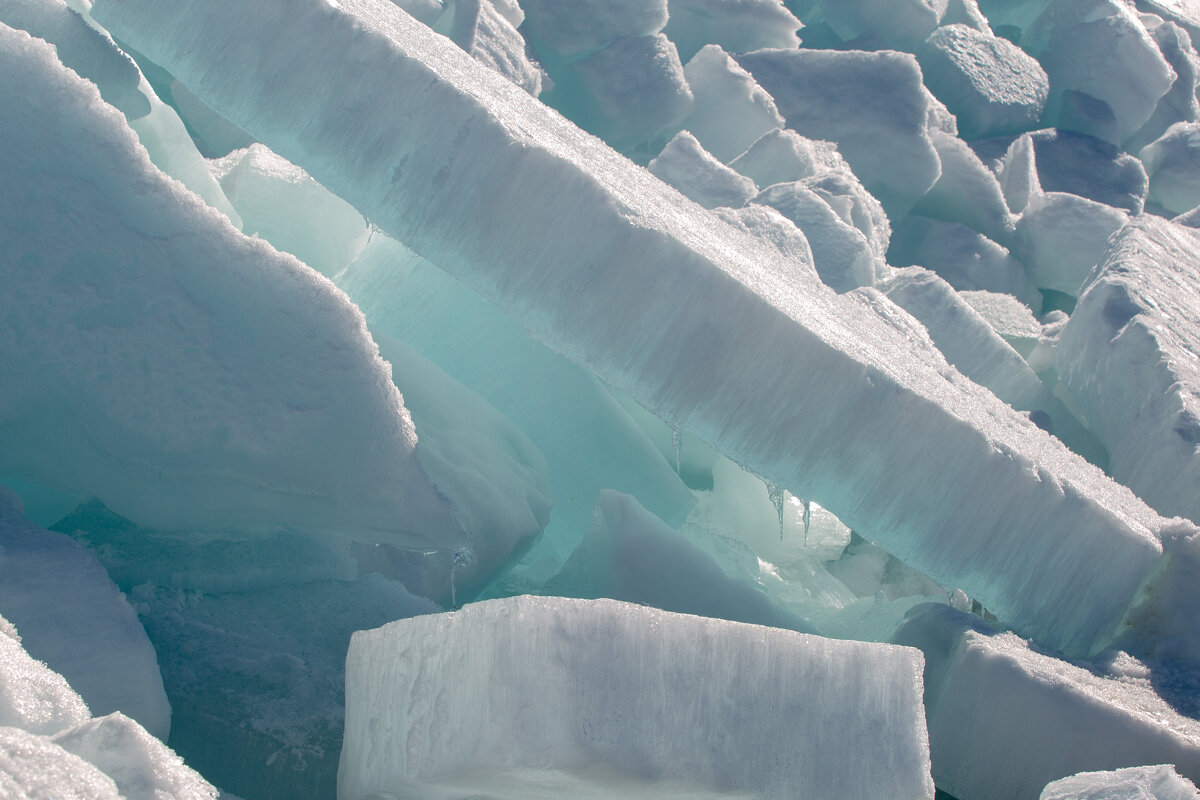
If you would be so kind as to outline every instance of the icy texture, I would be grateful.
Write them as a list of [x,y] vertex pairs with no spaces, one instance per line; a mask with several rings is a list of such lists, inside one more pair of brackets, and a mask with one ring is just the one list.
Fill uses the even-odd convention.
[[1012,634],[993,632],[976,617],[957,612],[942,604],[916,608],[892,641],[921,648],[926,655],[925,692],[934,778],[939,788],[953,795],[989,800],[1036,796],[1048,782],[1080,772],[1144,764],[1174,763],[1184,776],[1200,776],[1200,722],[1181,715],[1157,695],[1141,669],[1116,669],[1108,676],[1097,665],[1090,670],[1046,655]]
[[818,194],[803,181],[774,184],[754,198],[754,202],[772,207],[789,219],[803,232],[812,248],[814,264],[822,281],[836,291],[843,292],[873,283],[879,258],[862,232],[844,219]]
[[817,5],[822,9],[825,18],[838,36],[847,41],[869,34],[879,38],[892,48],[911,51],[921,43],[939,24],[939,17],[932,0],[817,0]]
[[776,183],[792,181],[812,176],[821,170],[822,161],[838,157],[835,146],[830,143],[810,140],[790,130],[776,129],[766,133],[759,138],[744,152],[729,163],[731,167],[755,181],[759,188],[764,189]]
[[667,21],[667,0],[521,0],[521,7],[526,14],[525,25],[533,37],[561,55],[570,55],[594,49],[620,37],[654,34],[661,30]]
[[6,0],[0,8],[0,22],[54,44],[61,62],[78,74],[96,84],[104,100],[120,109],[129,118],[143,117],[151,111],[150,103],[139,90],[141,76],[134,62],[105,34],[89,26],[82,17],[60,0]]
[[[1080,93],[1084,102],[1095,100],[1107,107],[1102,113],[1112,119],[1111,130],[1082,130],[1119,143],[1141,128],[1151,117],[1160,98],[1168,92],[1176,76],[1131,6],[1118,0],[1054,0],[1021,40],[1022,47],[1039,59],[1050,79],[1053,102],[1064,104],[1063,93]],[[1059,112],[1067,123],[1069,115],[1065,109]]]
[[[554,574],[588,527],[599,490],[609,488],[635,495],[644,506],[673,525],[683,520],[694,501],[677,476],[594,376],[531,338],[521,326],[461,284],[388,237],[377,233],[339,282],[360,306],[376,330],[403,340],[416,351],[452,372],[452,376],[480,395],[518,426],[547,459],[551,491],[556,501],[548,529],[528,557],[544,580]],[[811,271],[811,260],[798,253],[788,264]],[[779,220],[800,238],[807,254],[807,244],[789,221]]]
[[[0,235],[6,242],[0,273],[12,289],[0,295],[0,434],[5,442],[0,471],[94,494],[128,517],[163,527],[292,523],[414,545],[452,545],[461,538],[446,506],[426,481],[413,455],[416,433],[357,310],[325,281],[295,261],[243,236],[151,165],[121,116],[102,102],[95,88],[60,66],[49,46],[3,28],[0,52],[0,133],[6,144],[0,156],[0,181],[21,189],[0,197]],[[48,223],[70,213],[73,224]]]
[[930,134],[941,165],[941,175],[933,186],[914,206],[913,213],[965,225],[996,241],[1005,242],[1010,238],[1015,223],[998,180],[963,140],[952,134],[934,129]]
[[563,570],[544,586],[546,595],[588,598],[610,598],[668,611],[814,633],[809,625],[774,605],[763,592],[747,582],[729,578],[709,555],[641,507],[632,497],[613,492],[602,492],[589,531]]
[[956,116],[960,134],[967,140],[1032,128],[1043,111],[1049,92],[1049,80],[1039,64],[1015,45],[1003,39],[985,34],[967,26],[958,24],[940,27],[930,35],[917,54],[926,85]]
[[62,676],[48,668],[45,664],[32,658],[24,649],[16,632],[8,622],[0,617],[5,630],[0,633],[0,725],[18,728],[37,734],[53,734],[89,719],[91,715],[85,703]]
[[366,243],[369,231],[366,222],[354,208],[322,187],[302,170],[276,155],[262,144],[254,144],[246,149],[236,151],[213,163],[211,168],[223,191],[240,215],[244,234],[262,237],[280,250],[290,253],[330,278],[345,269]]
[[1004,340],[1024,357],[1028,357],[1041,339],[1041,326],[1028,306],[1022,303],[1013,295],[979,290],[958,292],[959,296],[981,315]]
[[664,32],[679,48],[681,58],[688,60],[703,47],[711,43],[719,46],[726,51],[740,53],[763,48],[795,48],[799,46],[799,39],[796,33],[803,25],[784,5],[783,0],[669,0],[669,17]]
[[1200,237],[1194,230],[1147,215],[1131,223],[1116,236],[1098,271],[1092,275],[1064,332],[1057,353],[1057,371],[1078,402],[1089,423],[1111,452],[1111,473],[1163,513],[1200,519],[1200,457],[1196,454],[1200,436],[1200,350]]
[[94,766],[60,747],[47,738],[12,727],[0,727],[0,795],[9,800],[129,800],[120,794],[113,780]]
[[1169,212],[1180,214],[1200,205],[1200,123],[1180,123],[1173,124],[1162,136],[1141,151],[1140,156],[1148,173],[1151,199]]
[[1153,115],[1139,131],[1124,143],[1128,150],[1135,152],[1164,133],[1172,123],[1196,121],[1200,114],[1200,103],[1196,95],[1198,74],[1200,70],[1200,59],[1186,30],[1170,21],[1157,21],[1143,14],[1142,20],[1159,49],[1176,74],[1176,79],[1168,93],[1160,99]]
[[27,521],[0,496],[0,613],[21,631],[23,645],[29,654],[64,676],[98,716],[119,710],[134,718],[164,742],[169,732],[171,711],[163,687],[154,650],[134,612],[94,555],[65,535],[44,530]]
[[940,174],[939,161],[927,129],[932,99],[921,83],[921,71],[912,55],[886,51],[876,53],[799,50],[762,50],[736,57],[738,61],[773,98],[789,126],[805,137],[833,141],[864,184],[892,213],[895,208],[904,209],[934,184]]
[[736,208],[745,205],[757,192],[754,182],[726,166],[705,150],[696,137],[687,131],[682,131],[672,139],[658,156],[648,164],[648,170],[681,191],[685,195],[706,208],[727,207]]
[[889,263],[898,266],[920,265],[933,270],[958,290],[985,290],[1011,294],[1027,305],[1040,309],[1041,298],[1023,265],[1012,257],[1006,249],[964,225],[910,215],[898,222],[892,235],[888,258]]
[[487,0],[454,0],[453,18],[450,27],[450,38],[477,60],[499,72],[535,97],[541,92],[543,75],[542,69],[528,58],[524,40],[514,24]]
[[58,746],[96,766],[113,780],[123,800],[213,800],[217,795],[217,790],[190,768],[172,751],[119,711],[78,725],[55,736],[53,740]]
[[801,275],[814,282],[820,280],[815,267],[810,243],[794,222],[769,206],[753,204],[740,209],[716,209],[717,215],[728,223],[747,232],[774,247],[784,259],[779,266],[785,269],[786,274]]
[[254,142],[247,134],[235,125],[214,112],[177,80],[173,80],[169,87],[172,106],[186,126],[199,152],[207,158],[222,157],[235,150],[247,148]]
[[620,38],[574,63],[573,68],[593,99],[599,120],[582,119],[584,127],[617,147],[626,147],[650,140],[685,118],[693,110],[694,98],[688,86],[675,46],[662,34]]
[[1133,767],[1107,772],[1096,772],[1084,773],[1064,778],[1047,785],[1038,800],[1197,800],[1200,796],[1194,784],[1179,776],[1172,765]]
[[[340,6],[180,0],[169,12],[150,0],[103,0],[93,10],[114,32],[172,70],[212,106],[352,203],[374,221],[520,318],[524,326],[682,430],[689,431],[799,496],[810,497],[940,583],[960,586],[1000,618],[1051,646],[1086,652],[1105,643],[1161,554],[1155,534],[1165,523],[1142,503],[983,390],[951,371],[918,325],[875,291],[859,290],[840,297],[779,267],[779,252],[734,229],[608,149],[386,2],[347,0]],[[915,59],[894,55],[814,53],[815,63],[850,68],[849,87],[886,67],[900,71],[901,102],[914,144],[922,141],[928,103],[909,104],[922,96]],[[331,61],[303,45],[317,35],[330,45],[321,51],[360,53],[353,66]],[[936,157],[930,147],[928,183],[937,176]],[[757,57],[772,62],[789,54],[763,50]],[[891,97],[886,85],[871,88],[870,98]],[[203,58],[219,40],[224,58]],[[821,392],[812,391],[811,375],[820,375]]]
[[[566,770],[602,765],[629,776],[662,781],[689,781],[701,791],[718,789],[749,797],[932,798],[921,702],[920,656],[911,649],[828,640],[780,630],[674,614],[612,601],[520,597],[472,605],[458,612],[405,621],[354,634],[347,660],[347,730],[339,776],[339,798],[357,800],[376,792],[398,792],[405,781],[449,782],[466,772],[535,767]],[[854,770],[843,768],[845,754],[856,753]]]
[[1038,288],[1058,291],[1076,297],[1088,274],[1104,255],[1108,237],[1126,223],[1129,215],[1124,211],[1071,194],[1058,192],[1046,192],[1031,198],[1018,223],[1012,251],[1025,265]]
[[699,139],[706,149],[722,162],[728,163],[743,153],[765,134],[784,125],[784,121],[770,96],[754,82],[753,78],[717,45],[707,45],[691,57],[684,68],[684,73],[695,102],[694,111],[683,121],[683,126]]

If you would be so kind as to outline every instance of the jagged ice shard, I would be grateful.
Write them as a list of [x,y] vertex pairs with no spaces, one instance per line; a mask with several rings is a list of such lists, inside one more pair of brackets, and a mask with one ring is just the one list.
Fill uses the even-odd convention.
[[518,317],[533,334],[593,371],[680,429],[696,434],[739,462],[834,511],[840,518],[939,581],[961,586],[1021,633],[1068,652],[1085,653],[1106,645],[1162,554],[1159,534],[1167,524],[1140,501],[947,365],[918,324],[871,289],[840,296],[797,276],[778,252],[724,223],[571,124],[384,0],[243,3],[236,0],[99,0],[92,14],[115,34],[170,70],[205,102],[356,206],[373,222]]

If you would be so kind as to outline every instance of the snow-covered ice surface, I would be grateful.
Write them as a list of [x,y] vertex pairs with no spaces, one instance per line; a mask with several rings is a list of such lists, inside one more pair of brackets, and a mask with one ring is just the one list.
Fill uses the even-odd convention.
[[[455,613],[406,620],[354,634],[347,660],[347,730],[339,776],[339,798],[357,800],[379,792],[415,797],[466,775],[528,769],[573,772],[599,766],[642,782],[672,781],[685,785],[676,796],[709,796],[718,792],[757,797],[932,798],[921,699],[921,655],[910,648],[828,640],[782,630],[675,614],[613,601],[520,597],[475,604]],[[592,786],[574,797],[617,796]],[[853,769],[845,769],[842,759],[855,753]]]
[[[133,519],[164,527],[261,526],[288,522],[412,545],[453,546],[463,538],[447,506],[430,485],[413,455],[417,435],[357,310],[324,279],[294,260],[240,234],[228,221],[154,168],[120,114],[102,101],[94,86],[62,67],[50,46],[2,27],[0,101],[7,110],[0,121],[0,180],[13,189],[0,196],[0,234],[6,243],[0,270],[8,287],[0,296],[0,437],[0,473],[94,494]],[[71,224],[46,224],[64,215]]]
[[1140,767],[1130,767],[1113,771],[1081,773],[1055,781],[1045,787],[1038,800],[1195,800],[1200,797],[1200,793],[1192,782],[1180,776],[1170,764]]
[[[123,0],[97,3],[92,12],[119,36],[169,68],[207,103],[343,196],[379,225],[518,316],[528,329],[680,428],[694,432],[744,464],[826,507],[938,581],[963,587],[1005,621],[1047,645],[1085,653],[1106,644],[1161,554],[1156,534],[1165,523],[1140,502],[985,392],[950,370],[916,323],[875,292],[860,290],[842,299],[774,268],[781,258],[678,195],[388,3],[365,0],[292,6],[211,2],[162,5]],[[887,170],[877,154],[868,158],[909,198],[937,180],[940,168],[928,134],[936,110],[911,56],[817,53],[803,58],[774,50],[739,62],[753,73],[769,64],[797,101],[792,68],[811,61],[832,77],[843,64],[860,80],[842,77],[863,101],[863,76],[882,75],[894,89],[879,124],[897,131],[900,150],[914,154],[911,165]],[[332,62],[302,44],[317,37],[328,44],[321,52],[355,51],[356,63]],[[828,391],[816,395],[792,384],[816,373]],[[854,113],[848,104],[836,117],[849,127]],[[222,59],[204,58],[218,42]],[[877,85],[869,97],[889,94]]]

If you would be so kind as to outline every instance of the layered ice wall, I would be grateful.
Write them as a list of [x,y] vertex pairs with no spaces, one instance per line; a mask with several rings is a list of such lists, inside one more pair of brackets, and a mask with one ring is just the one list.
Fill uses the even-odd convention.
[[[550,770],[584,778],[598,767],[637,782],[683,784],[675,797],[729,794],[763,800],[808,797],[912,800],[933,797],[921,696],[921,654],[909,648],[829,640],[777,629],[680,615],[608,600],[518,597],[473,604],[458,612],[405,620],[354,634],[347,659],[347,731],[339,773],[338,797],[353,800],[394,793],[407,797],[436,797],[435,787],[474,779],[491,794],[514,774],[532,779]],[[611,796],[592,788],[578,797]]]
[[447,504],[431,487],[413,453],[417,435],[358,310],[328,282],[295,260],[240,234],[225,218],[154,168],[121,114],[103,102],[95,87],[62,66],[49,44],[0,26],[0,137],[6,144],[0,152],[0,278],[6,283],[0,301],[0,474],[98,496],[113,509],[142,523],[169,528],[295,524],[412,546],[455,547],[462,537]]
[[[1104,645],[1160,557],[1159,516],[989,394],[951,370],[917,324],[872,290],[840,297],[791,273],[778,251],[724,224],[383,0],[246,4],[229,0],[100,0],[93,13],[117,34],[171,70],[206,102],[351,202],[369,218],[521,319],[531,332],[592,370],[678,428],[695,433],[738,461],[823,506],[942,583],[961,586],[1000,617],[1049,645],[1080,653]],[[353,60],[330,60],[324,54],[349,52]]]

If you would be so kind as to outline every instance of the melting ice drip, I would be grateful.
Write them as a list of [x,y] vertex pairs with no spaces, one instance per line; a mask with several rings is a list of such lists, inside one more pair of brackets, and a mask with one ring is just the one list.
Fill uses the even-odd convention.
[[804,546],[807,550],[809,533],[812,519],[811,508],[811,501],[807,499],[801,500],[802,506],[802,520],[804,536]]
[[784,537],[784,523],[783,525],[784,516],[785,490],[779,485],[772,481],[767,481],[766,484],[769,498],[777,513],[780,539],[782,541]]

